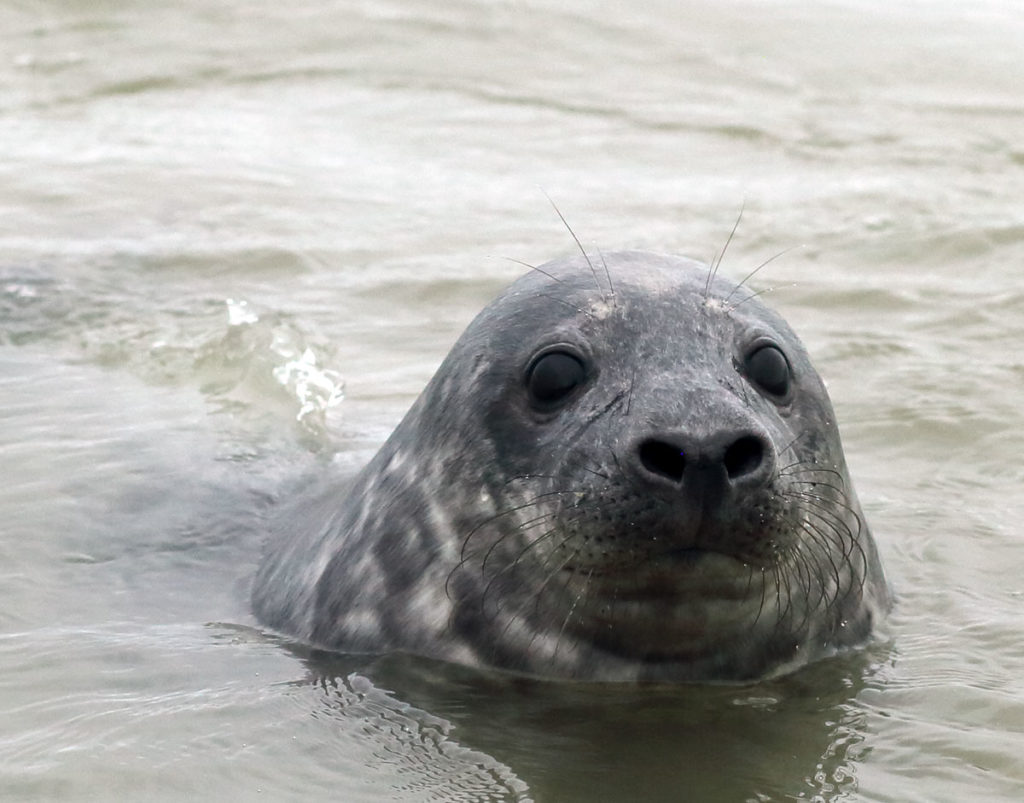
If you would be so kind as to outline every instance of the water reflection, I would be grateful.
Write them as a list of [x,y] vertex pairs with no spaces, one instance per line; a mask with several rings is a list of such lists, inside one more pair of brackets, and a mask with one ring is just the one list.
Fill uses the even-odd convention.
[[885,649],[877,646],[873,652],[840,657],[810,666],[791,676],[750,686],[631,686],[546,682],[466,669],[405,656],[391,656],[375,660],[313,654],[307,658],[323,711],[346,721],[346,728],[360,727],[394,763],[396,776],[422,771],[424,784],[439,768],[423,758],[424,745],[448,767],[452,760],[441,745],[459,745],[453,755],[476,764],[478,772],[500,766],[526,786],[513,788],[517,795],[538,801],[733,801],[809,797],[827,801],[844,799],[857,788],[857,765],[866,753],[867,712],[858,702],[858,693],[872,682]]

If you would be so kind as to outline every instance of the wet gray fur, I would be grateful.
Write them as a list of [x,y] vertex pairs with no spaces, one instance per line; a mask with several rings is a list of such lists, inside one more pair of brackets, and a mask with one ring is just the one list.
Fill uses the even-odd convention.
[[[597,271],[581,257],[549,263],[519,279],[475,318],[395,431],[368,465],[346,484],[331,475],[279,525],[254,582],[253,607],[263,623],[311,646],[350,652],[406,651],[470,665],[494,666],[541,676],[601,680],[743,680],[778,673],[866,640],[889,604],[889,592],[872,538],[846,468],[832,406],[803,346],[782,318],[720,276],[707,285],[708,267],[678,257],[624,251],[597,260]],[[531,404],[525,376],[539,353],[563,348],[582,357],[587,375],[567,403],[552,411]],[[745,375],[747,355],[766,342],[783,351],[792,377],[788,397],[775,398]],[[677,448],[687,462],[660,469],[653,443]],[[719,466],[736,443],[753,452],[747,463],[725,470]]]

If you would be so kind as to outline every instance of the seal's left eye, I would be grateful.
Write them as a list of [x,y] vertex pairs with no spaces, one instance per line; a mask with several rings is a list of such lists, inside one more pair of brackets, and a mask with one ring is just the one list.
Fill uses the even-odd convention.
[[533,363],[528,372],[526,382],[531,402],[540,407],[549,407],[568,397],[576,387],[583,383],[587,372],[582,361],[574,355],[566,352],[556,351],[543,354]]
[[744,370],[747,377],[759,387],[768,393],[782,398],[787,395],[790,389],[791,375],[789,364],[784,354],[776,347],[772,345],[764,345],[749,354],[745,359]]

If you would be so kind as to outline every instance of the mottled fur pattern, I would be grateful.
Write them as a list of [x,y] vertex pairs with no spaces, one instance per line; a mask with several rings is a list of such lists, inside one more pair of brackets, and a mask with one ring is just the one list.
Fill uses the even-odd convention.
[[[888,606],[889,590],[847,471],[830,401],[802,345],[784,321],[756,298],[689,260],[641,252],[608,254],[599,265],[580,257],[543,265],[515,283],[472,322],[416,403],[374,459],[346,487],[327,477],[317,503],[304,500],[301,513],[281,525],[258,574],[253,596],[256,613],[267,625],[317,647],[354,652],[407,651],[471,665],[487,665],[544,676],[602,680],[743,680],[776,673],[865,640]],[[569,352],[585,367],[585,378],[553,410],[532,402],[526,387],[530,366],[551,350]],[[790,384],[785,395],[772,395],[750,378],[745,360],[764,343],[784,353]]]

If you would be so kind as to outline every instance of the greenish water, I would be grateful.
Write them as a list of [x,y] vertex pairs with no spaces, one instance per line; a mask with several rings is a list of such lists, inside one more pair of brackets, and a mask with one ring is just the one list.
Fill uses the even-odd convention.
[[[1015,3],[731,2],[608,7],[591,1],[191,3],[12,3],[0,10],[0,730],[0,798],[16,800],[711,800],[1016,801],[1024,784],[1024,584],[1022,577],[1024,340],[1024,22]],[[469,319],[527,262],[538,263],[575,248],[543,195],[549,193],[587,246],[652,248],[709,260],[745,209],[722,269],[734,279],[786,249],[756,280],[810,346],[835,402],[852,471],[899,599],[882,641],[870,650],[756,686],[637,690],[516,683],[403,660],[330,662],[295,653],[258,629],[247,608],[247,583],[259,554],[263,514],[326,461],[358,467],[390,431]]]

